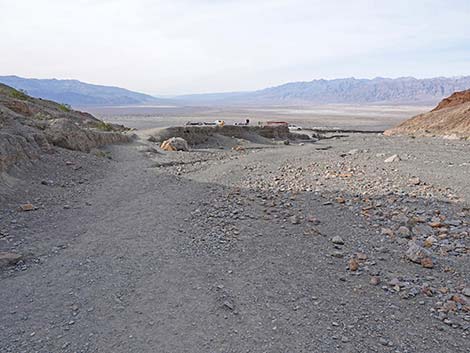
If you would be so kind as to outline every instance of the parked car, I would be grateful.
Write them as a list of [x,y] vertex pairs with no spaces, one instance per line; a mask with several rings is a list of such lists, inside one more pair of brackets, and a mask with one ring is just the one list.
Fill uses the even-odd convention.
[[204,124],[201,122],[193,122],[189,121],[184,125],[189,126],[200,126]]
[[234,126],[235,125],[240,126],[248,126],[250,124],[250,120],[248,118],[243,122],[235,122]]
[[299,126],[293,124],[289,124],[288,126],[289,130],[296,131],[302,130],[302,128],[303,127]]

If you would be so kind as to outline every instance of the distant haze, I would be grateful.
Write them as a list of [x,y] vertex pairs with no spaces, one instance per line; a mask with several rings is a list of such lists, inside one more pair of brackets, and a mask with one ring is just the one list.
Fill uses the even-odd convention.
[[307,81],[320,78],[357,77],[361,78],[413,76],[420,77],[470,75],[470,0],[405,0],[385,1],[361,0],[324,1],[304,0],[80,0],[71,1],[55,0],[42,1],[34,0],[12,1],[0,0],[0,23],[1,39],[0,74],[42,78],[73,78],[92,83],[117,86],[154,95],[254,90],[294,81]]

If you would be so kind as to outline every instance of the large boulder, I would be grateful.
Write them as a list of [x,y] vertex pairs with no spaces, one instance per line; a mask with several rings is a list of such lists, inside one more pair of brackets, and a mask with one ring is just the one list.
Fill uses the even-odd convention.
[[184,139],[180,137],[173,137],[167,140],[166,140],[161,144],[161,148],[166,151],[189,151],[189,147],[187,141]]

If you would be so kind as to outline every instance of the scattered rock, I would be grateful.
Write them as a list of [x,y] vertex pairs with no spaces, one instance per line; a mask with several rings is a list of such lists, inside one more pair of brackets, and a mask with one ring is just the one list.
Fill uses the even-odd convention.
[[294,215],[290,217],[289,220],[291,224],[296,225],[301,223],[301,220],[299,216],[298,215]]
[[396,154],[395,154],[384,160],[384,163],[391,163],[400,161],[402,159]]
[[356,254],[356,257],[358,261],[365,261],[369,258],[368,257],[365,253],[360,252]]
[[24,204],[20,206],[20,210],[23,211],[31,211],[35,209],[33,205],[30,203],[26,203],[28,204]]
[[347,201],[342,197],[337,197],[336,200],[337,203],[343,204]]
[[376,276],[374,276],[370,278],[370,283],[371,285],[375,285],[375,286],[380,284],[381,280],[380,277]]
[[309,216],[307,219],[308,222],[313,224],[314,225],[319,225],[321,223],[320,220],[319,220],[316,218],[312,216]]
[[330,255],[333,257],[338,258],[342,258],[344,257],[344,253],[340,251],[335,251]]
[[239,145],[235,146],[232,148],[232,150],[240,152],[245,151],[245,148],[243,146]]
[[230,301],[227,300],[223,302],[223,306],[228,309],[232,311],[234,310],[234,304]]
[[358,262],[355,258],[351,258],[348,263],[348,267],[350,271],[357,271],[359,267],[359,263]]
[[398,228],[397,232],[400,237],[405,238],[410,238],[411,234],[411,232],[407,227],[403,226],[402,226]]
[[415,263],[421,264],[421,261],[426,258],[430,258],[431,257],[431,253],[426,249],[420,246],[414,242],[410,242],[408,250],[407,250],[405,255],[407,259]]
[[429,248],[433,246],[433,244],[437,242],[437,239],[433,236],[429,236],[424,242],[424,247]]
[[421,264],[424,268],[433,268],[434,266],[433,261],[430,257],[426,257],[422,259],[421,260],[420,262]]
[[0,268],[6,267],[8,266],[12,266],[16,264],[22,259],[22,255],[16,253],[6,252],[0,252]]
[[335,244],[340,245],[344,245],[344,240],[339,236],[335,236],[332,238],[332,242]]
[[381,234],[384,235],[391,237],[394,237],[394,232],[389,228],[382,228],[381,230]]

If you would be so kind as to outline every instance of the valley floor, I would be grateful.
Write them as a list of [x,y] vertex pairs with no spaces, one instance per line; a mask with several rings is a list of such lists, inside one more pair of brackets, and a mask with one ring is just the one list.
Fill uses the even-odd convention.
[[[146,142],[112,146],[97,155],[73,154],[65,151],[46,157],[45,162],[15,172],[2,183],[0,213],[0,250],[24,254],[24,261],[0,271],[0,352],[8,352],[441,352],[470,352],[470,146],[468,142],[433,139],[411,139],[355,134],[304,145],[251,145],[245,142],[243,151],[208,149],[174,153],[159,152]],[[430,262],[410,262],[409,242],[417,242]],[[37,209],[20,213],[17,206],[30,202]],[[396,153],[399,157],[394,163],[383,162]]]

